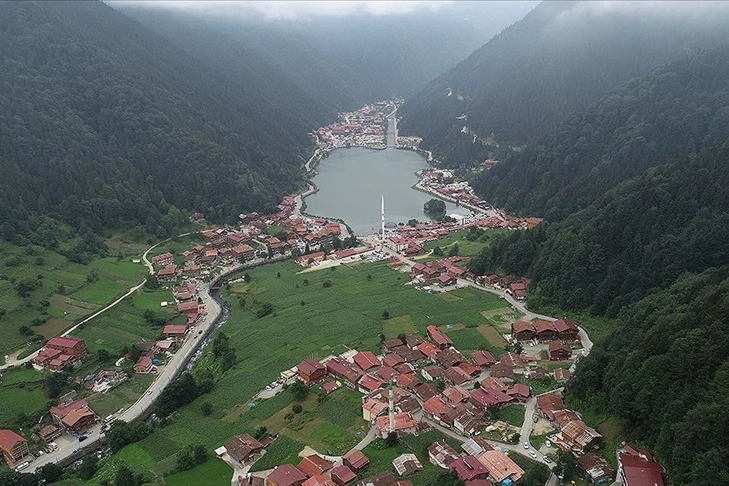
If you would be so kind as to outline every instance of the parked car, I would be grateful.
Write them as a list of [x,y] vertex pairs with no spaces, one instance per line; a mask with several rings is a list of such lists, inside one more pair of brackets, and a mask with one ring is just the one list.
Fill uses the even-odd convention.
[[543,459],[544,462],[547,463],[552,463],[552,461],[548,456],[544,456]]
[[527,450],[531,447],[530,446],[529,442],[526,442],[526,440],[523,444],[524,449],[528,449]]
[[530,450],[529,453],[530,456],[534,458],[538,457],[537,456],[536,453],[532,450]]

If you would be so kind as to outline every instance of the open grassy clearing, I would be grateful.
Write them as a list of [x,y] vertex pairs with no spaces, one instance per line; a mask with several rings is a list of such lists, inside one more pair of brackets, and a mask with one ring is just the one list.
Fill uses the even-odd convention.
[[520,428],[524,422],[525,407],[518,405],[507,405],[493,410],[492,415],[495,420],[500,420]]
[[[489,246],[492,240],[496,235],[504,233],[509,230],[486,230],[481,237],[473,241],[467,240],[468,230],[465,230],[452,233],[448,236],[439,240],[426,243],[424,247],[427,252],[439,246],[446,256],[454,244],[458,245],[460,256],[473,257],[479,254],[483,248]],[[422,261],[435,260],[444,256],[433,256],[432,254],[422,259]]]
[[[23,325],[29,326],[35,333],[47,338],[62,332],[75,322],[125,292],[128,288],[141,282],[146,272],[143,264],[135,264],[130,261],[139,254],[135,251],[131,254],[122,254],[123,258],[109,257],[95,260],[86,265],[70,262],[66,257],[41,247],[33,246],[21,247],[0,241],[0,315],[0,357],[28,345],[29,338],[20,334],[17,329]],[[25,291],[20,288],[23,284],[31,287]]]
[[[289,261],[248,270],[252,281],[223,287],[223,295],[231,307],[231,318],[222,328],[239,359],[232,369],[223,374],[212,391],[174,414],[169,425],[138,444],[159,462],[151,469],[161,475],[167,467],[174,466],[173,452],[191,443],[203,443],[211,450],[224,444],[235,434],[252,433],[263,424],[280,435],[257,468],[270,467],[281,462],[276,458],[298,453],[306,443],[318,449],[344,450],[359,441],[358,431],[365,430],[360,408],[360,394],[344,389],[336,391],[324,403],[317,403],[313,395],[304,402],[304,412],[291,419],[284,419],[294,403],[289,393],[282,393],[249,409],[246,405],[258,391],[277,378],[280,372],[294,366],[305,357],[321,358],[346,351],[345,346],[362,350],[379,351],[379,334],[392,322],[389,332],[414,329],[424,337],[427,324],[458,324],[475,327],[485,323],[481,311],[502,308],[505,304],[495,296],[472,289],[455,290],[456,300],[450,302],[405,285],[406,276],[387,268],[386,264],[341,265],[335,269],[296,275],[301,268]],[[197,369],[217,369],[209,350],[198,360]],[[267,302],[273,305],[273,312],[260,319],[255,313]],[[205,417],[199,409],[202,402],[213,403],[213,414]],[[163,434],[168,450],[158,447],[158,434]],[[388,321],[381,318],[384,309],[392,316]]]
[[11,426],[21,412],[29,414],[44,408],[48,400],[44,384],[44,377],[41,373],[34,370],[19,369],[4,372],[2,382],[0,386],[0,428]]
[[176,473],[164,479],[167,486],[190,486],[195,485],[218,486],[229,486],[233,475],[232,469],[222,461],[212,456],[204,463],[190,470]]
[[508,344],[506,340],[501,333],[497,329],[490,325],[482,325],[478,327],[479,333],[487,340],[492,347],[500,349],[504,347]]

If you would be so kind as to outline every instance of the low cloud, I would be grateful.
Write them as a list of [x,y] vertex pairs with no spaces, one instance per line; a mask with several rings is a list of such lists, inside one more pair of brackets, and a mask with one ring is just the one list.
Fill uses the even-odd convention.
[[132,1],[108,1],[109,5],[122,7],[128,6],[196,12],[203,14],[261,18],[269,20],[277,20],[310,19],[316,17],[342,17],[356,15],[380,16],[393,15],[403,15],[421,11],[436,11],[454,1],[419,0],[320,1],[237,1],[233,2],[225,1],[155,1],[136,0]]

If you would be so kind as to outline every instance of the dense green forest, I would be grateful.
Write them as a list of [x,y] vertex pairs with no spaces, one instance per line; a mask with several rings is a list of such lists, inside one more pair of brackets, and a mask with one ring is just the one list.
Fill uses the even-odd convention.
[[643,172],[649,167],[666,164],[685,154],[697,153],[702,147],[722,142],[729,134],[729,49],[721,47],[655,69],[646,76],[630,81],[592,105],[582,113],[570,117],[549,134],[519,152],[513,152],[499,164],[479,176],[474,182],[474,188],[485,198],[500,207],[545,217],[550,220],[559,220],[587,206],[608,189],[620,182]]
[[48,216],[90,233],[104,227],[144,225],[149,232],[165,234],[163,219],[171,210],[175,219],[181,210],[200,211],[213,221],[232,219],[244,209],[267,210],[277,205],[282,195],[294,189],[299,179],[302,157],[310,144],[305,133],[328,114],[293,116],[305,112],[306,103],[281,96],[274,102],[257,94],[260,88],[201,67],[195,60],[151,31],[100,2],[6,2],[0,4],[0,158],[4,189],[0,194],[0,225],[5,233],[31,237],[41,231]]
[[705,483],[717,485],[729,485],[729,447],[724,433],[729,427],[729,342],[725,337],[729,329],[729,267],[725,265],[699,274],[686,274],[667,289],[650,296],[621,314],[621,325],[606,341],[595,347],[588,357],[582,359],[573,378],[567,385],[567,393],[580,399],[589,407],[620,417],[629,436],[650,445],[667,468],[671,486]]
[[[519,145],[542,136],[571,113],[580,111],[625,81],[645,74],[656,65],[695,54],[702,49],[729,40],[729,7],[723,4],[713,4],[713,10],[696,8],[689,3],[672,2],[670,8],[658,4],[628,2],[608,5],[604,2],[543,2],[519,22],[507,29],[452,69],[437,78],[402,107],[401,133],[425,137],[421,148],[431,150],[447,166],[469,165],[482,161],[494,145],[485,147],[470,135],[460,132],[465,127],[483,139],[492,135],[498,143]],[[456,119],[466,114],[467,120]]]
[[[503,170],[521,193],[509,198],[509,206],[527,211],[541,208],[548,219],[534,230],[512,233],[496,241],[470,262],[470,268],[478,273],[498,271],[534,277],[528,302],[531,308],[550,310],[561,309],[616,317],[620,323],[605,341],[597,343],[590,355],[581,361],[566,392],[597,412],[619,417],[626,437],[652,447],[669,470],[670,484],[681,485],[711,477],[713,484],[727,484],[728,445],[714,432],[727,428],[727,377],[729,344],[725,338],[729,283],[729,95],[729,49],[721,47],[657,69],[645,77],[626,84],[509,160]],[[508,185],[506,177],[496,185],[493,173],[481,178],[480,191]]]

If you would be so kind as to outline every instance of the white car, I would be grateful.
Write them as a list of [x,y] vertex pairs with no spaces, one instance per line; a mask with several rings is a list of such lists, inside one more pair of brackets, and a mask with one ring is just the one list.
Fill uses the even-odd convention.
[[530,446],[529,442],[524,442],[523,445],[524,449],[528,449],[527,450],[531,447]]
[[532,450],[530,450],[529,453],[530,456],[534,458],[538,457],[537,456],[536,453]]

